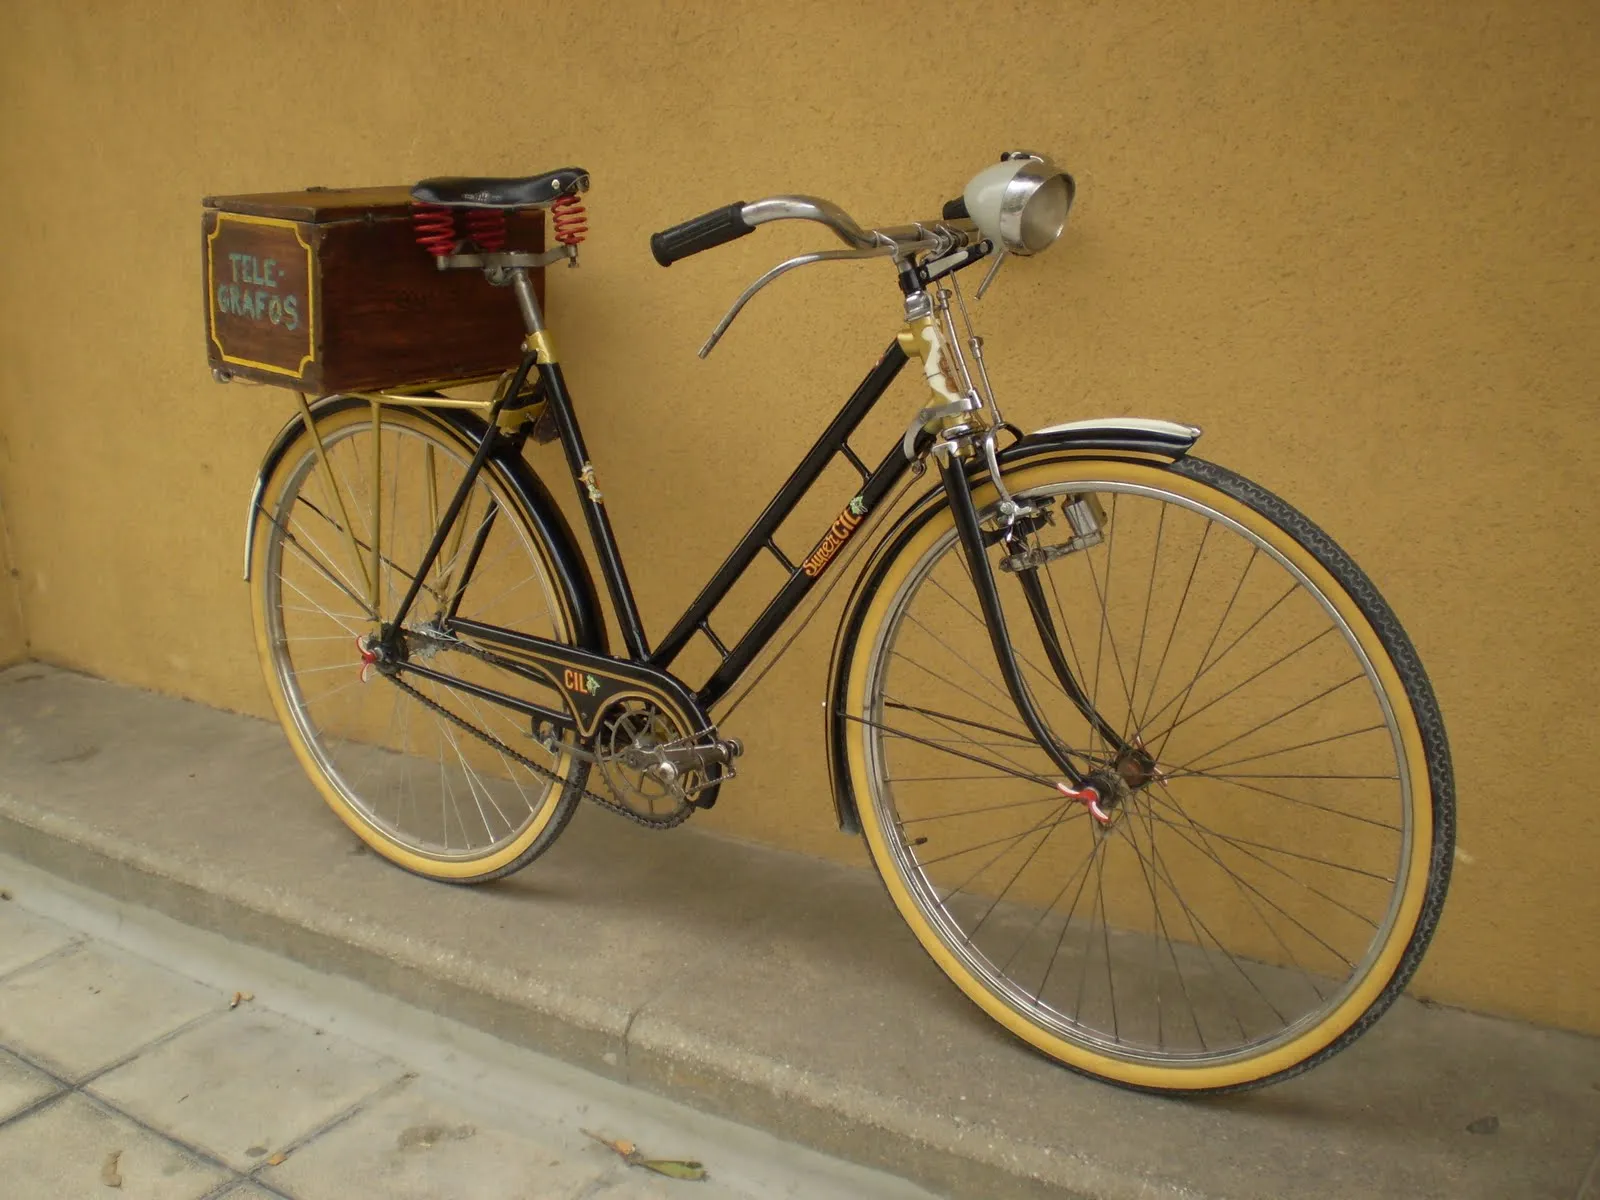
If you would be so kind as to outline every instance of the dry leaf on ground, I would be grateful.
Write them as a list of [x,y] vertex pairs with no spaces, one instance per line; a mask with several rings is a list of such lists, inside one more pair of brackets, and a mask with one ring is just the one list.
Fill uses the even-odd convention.
[[118,1149],[108,1154],[100,1169],[100,1179],[105,1186],[113,1188],[120,1188],[123,1181],[119,1171],[119,1162],[122,1150]]
[[708,1174],[701,1163],[691,1160],[646,1159],[642,1154],[635,1143],[625,1139],[613,1139],[588,1130],[580,1130],[587,1136],[610,1149],[631,1166],[636,1166],[664,1176],[686,1180],[705,1180]]
[[632,1158],[631,1164],[668,1177],[686,1180],[705,1180],[707,1174],[702,1164],[691,1160],[651,1160]]

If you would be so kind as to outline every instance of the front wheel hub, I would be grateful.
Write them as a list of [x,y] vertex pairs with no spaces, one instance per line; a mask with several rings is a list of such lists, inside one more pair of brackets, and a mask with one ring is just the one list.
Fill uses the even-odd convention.
[[1111,826],[1125,810],[1127,800],[1131,797],[1131,790],[1121,776],[1114,771],[1100,770],[1085,777],[1076,789],[1063,781],[1056,785],[1062,795],[1083,805],[1092,819],[1103,828]]

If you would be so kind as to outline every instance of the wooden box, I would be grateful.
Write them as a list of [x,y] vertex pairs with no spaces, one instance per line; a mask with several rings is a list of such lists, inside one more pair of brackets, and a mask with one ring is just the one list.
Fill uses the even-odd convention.
[[[206,198],[202,222],[209,363],[216,372],[289,387],[315,395],[493,373],[517,363],[525,330],[513,289],[490,286],[481,270],[437,270],[433,256],[416,243],[408,187],[350,188]],[[508,249],[543,251],[543,214],[508,214]],[[535,271],[535,290],[543,301],[543,271]]]

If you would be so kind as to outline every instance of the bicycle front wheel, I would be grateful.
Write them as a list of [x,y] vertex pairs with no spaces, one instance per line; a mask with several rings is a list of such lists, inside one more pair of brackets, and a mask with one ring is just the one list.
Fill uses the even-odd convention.
[[581,797],[587,764],[541,746],[529,718],[484,697],[483,688],[560,709],[556,694],[473,655],[473,646],[448,632],[448,618],[459,615],[570,643],[576,624],[574,601],[561,586],[552,553],[531,513],[520,463],[491,459],[476,480],[434,566],[427,574],[402,630],[408,661],[425,670],[386,675],[363,661],[363,643],[393,616],[476,449],[470,430],[419,409],[385,408],[377,421],[368,402],[351,399],[314,406],[315,440],[301,428],[265,479],[252,570],[252,598],[260,657],[275,710],[303,766],[332,809],[369,847],[409,871],[453,883],[483,882],[522,867],[554,843]]
[[[1028,1043],[1072,1068],[1133,1088],[1194,1093],[1245,1088],[1291,1075],[1347,1046],[1390,1004],[1414,972],[1440,915],[1453,845],[1453,791],[1443,725],[1425,673],[1398,622],[1362,572],[1323,532],[1270,492],[1209,463],[1189,458],[1169,465],[1043,453],[1006,469],[1007,488],[1042,509],[1029,566],[989,549],[1012,641],[1030,696],[1078,771],[1115,782],[1107,821],[1060,791],[1061,774],[1027,732],[1001,679],[949,509],[941,500],[915,512],[868,573],[846,625],[834,728],[870,852],[897,906],[931,956],[974,1002]],[[974,491],[986,528],[995,529],[993,485]],[[1099,513],[1090,536],[1079,536],[1064,509]],[[1023,585],[1030,571],[1038,582],[1030,608]]]

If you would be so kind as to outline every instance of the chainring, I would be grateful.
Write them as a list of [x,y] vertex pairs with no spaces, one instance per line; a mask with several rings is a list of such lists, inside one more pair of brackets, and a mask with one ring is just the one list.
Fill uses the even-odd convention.
[[603,717],[594,743],[598,765],[615,804],[625,807],[634,820],[649,825],[676,825],[693,811],[693,799],[709,783],[699,771],[689,771],[671,780],[660,777],[664,749],[693,742],[694,732],[681,729],[668,713],[644,699],[625,699]]

